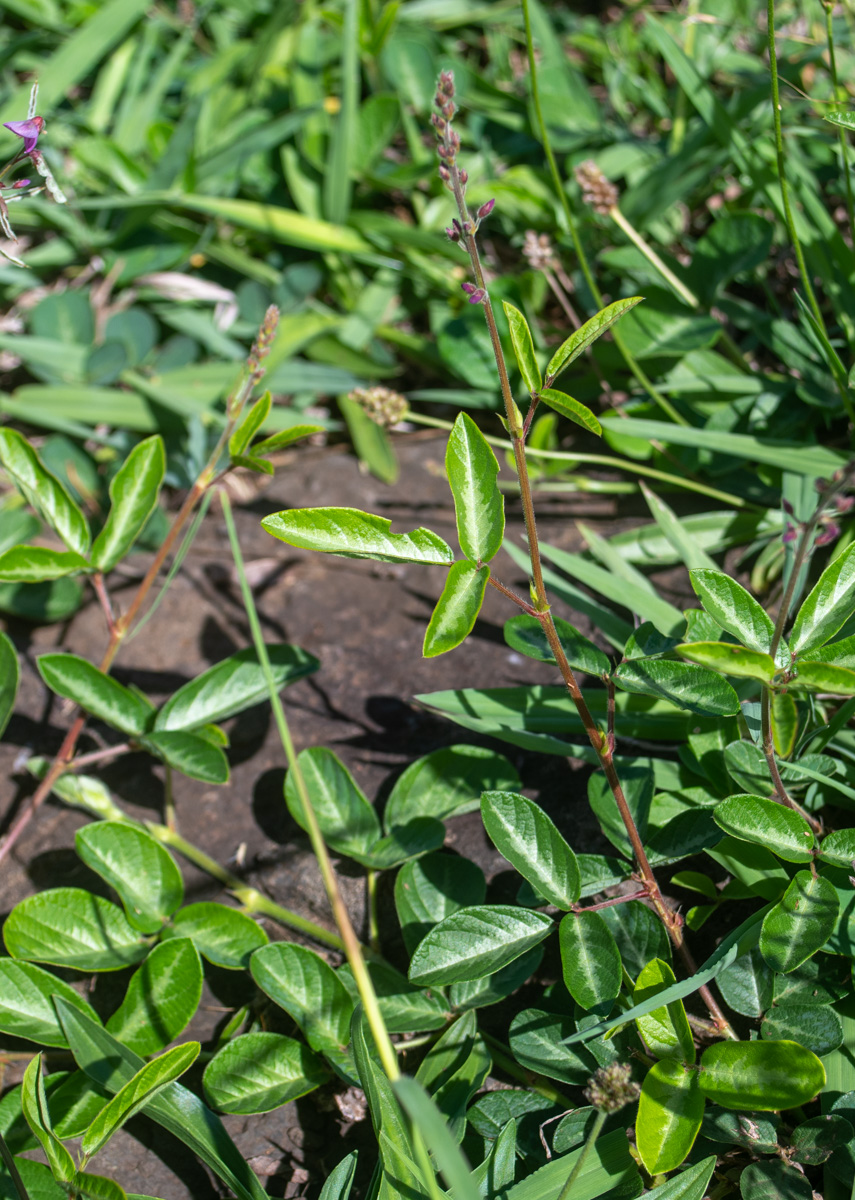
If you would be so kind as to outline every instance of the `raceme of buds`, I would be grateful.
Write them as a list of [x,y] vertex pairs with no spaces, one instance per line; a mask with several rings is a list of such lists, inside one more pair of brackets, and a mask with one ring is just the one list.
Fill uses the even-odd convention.
[[408,405],[406,398],[401,394],[383,386],[377,386],[369,388],[357,388],[350,392],[348,398],[358,404],[373,421],[379,425],[388,428],[400,423],[407,415]]
[[617,1111],[636,1100],[640,1093],[640,1086],[631,1080],[631,1067],[627,1064],[614,1063],[598,1070],[591,1079],[584,1094],[591,1104],[602,1112],[611,1113]]
[[247,367],[254,384],[258,382],[263,376],[264,370],[261,364],[263,360],[270,353],[270,349],[278,328],[280,313],[278,307],[271,305],[266,312],[256,339],[251,348],[247,361]]
[[[453,172],[457,170],[456,160],[460,147],[460,139],[451,124],[456,108],[454,101],[455,90],[453,72],[445,71],[440,74],[435,97],[435,104],[440,112],[432,114],[431,121],[437,133],[437,152],[440,159],[439,174],[442,181],[448,185],[452,184]],[[469,178],[465,171],[459,171],[458,176],[461,186],[465,186]]]
[[593,207],[594,211],[602,215],[608,215],[611,209],[616,206],[618,198],[618,190],[603,174],[599,167],[593,161],[589,160],[580,164],[575,171],[577,181],[582,190],[583,201]]

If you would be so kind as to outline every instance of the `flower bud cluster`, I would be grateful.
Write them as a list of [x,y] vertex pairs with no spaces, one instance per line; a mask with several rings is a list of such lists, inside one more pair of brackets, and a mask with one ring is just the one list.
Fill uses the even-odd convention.
[[575,171],[575,177],[582,190],[583,201],[591,206],[597,214],[608,215],[611,209],[617,204],[618,196],[618,190],[604,175],[595,162],[588,160],[578,165]]
[[439,175],[445,184],[451,185],[453,172],[457,172],[461,185],[465,188],[469,175],[457,167],[457,157],[460,147],[460,138],[452,126],[452,122],[456,108],[454,101],[455,91],[453,71],[443,71],[440,75],[434,102],[439,111],[430,117],[436,131],[437,139],[437,152],[440,159]]
[[358,404],[370,419],[382,427],[389,428],[401,422],[409,412],[406,397],[382,385],[368,388],[357,388],[349,393],[348,398]]
[[247,367],[253,386],[259,382],[264,375],[263,360],[268,356],[278,328],[280,313],[277,306],[271,305],[267,309],[257,336],[250,350],[247,360]]
[[631,1068],[629,1064],[614,1063],[598,1070],[591,1079],[584,1095],[595,1108],[606,1113],[616,1112],[637,1099],[640,1093],[640,1086],[631,1080]]

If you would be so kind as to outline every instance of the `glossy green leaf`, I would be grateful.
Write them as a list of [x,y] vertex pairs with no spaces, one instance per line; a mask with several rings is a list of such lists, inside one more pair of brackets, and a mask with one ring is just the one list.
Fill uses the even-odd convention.
[[[407,977],[386,963],[369,960],[367,964],[368,973],[377,996],[379,1009],[389,1033],[419,1032],[444,1028],[448,1021],[448,1005],[441,993],[433,989],[426,989],[410,983]],[[359,993],[349,965],[343,965],[337,972],[338,977],[350,993],[354,1006],[360,1003]]]
[[[239,1200],[267,1200],[266,1194],[219,1120],[192,1092],[176,1082],[168,1085],[145,1106],[145,1114],[181,1140],[220,1178]],[[65,1034],[77,1062],[90,1078],[114,1094],[131,1079],[144,1064],[144,1060],[89,1019],[58,999],[57,1008]]]
[[222,749],[203,736],[184,730],[155,730],[141,739],[141,744],[176,770],[194,779],[217,785],[227,783],[229,776],[228,760]]
[[700,1088],[709,1099],[725,1108],[773,1111],[795,1108],[807,1103],[824,1088],[826,1080],[825,1069],[819,1059],[808,1050],[792,1041],[761,1041],[726,1041],[716,1043],[706,1049],[701,1058],[699,1077]]
[[575,1027],[572,1018],[536,1009],[526,1009],[513,1016],[508,1039],[514,1058],[525,1068],[559,1081],[576,1086],[584,1086],[596,1070],[596,1060],[586,1047],[571,1047],[566,1044]]
[[531,333],[524,315],[507,301],[503,301],[503,308],[509,327],[515,358],[526,388],[532,395],[540,391],[542,384],[542,378],[535,354]]
[[81,1144],[81,1151],[88,1157],[94,1156],[126,1122],[168,1084],[177,1079],[186,1072],[198,1056],[201,1048],[200,1043],[191,1041],[166,1051],[152,1061],[147,1063],[116,1093],[93,1121],[84,1135]]
[[[573,1200],[592,1200],[603,1195],[637,1195],[641,1182],[636,1165],[630,1154],[625,1132],[620,1128],[598,1138],[574,1183]],[[584,1150],[580,1148],[557,1158],[543,1166],[503,1193],[504,1200],[556,1200]]]
[[809,863],[812,859],[815,840],[807,820],[793,810],[764,797],[750,794],[735,794],[720,802],[713,811],[713,818],[720,828],[739,839],[765,846],[780,858],[793,863]]
[[855,1136],[855,1130],[848,1120],[836,1113],[824,1113],[801,1123],[791,1132],[790,1139],[795,1161],[809,1165],[818,1165],[826,1161],[835,1150],[851,1141]]
[[482,605],[490,574],[488,565],[477,568],[467,560],[455,562],[448,572],[443,589],[431,616],[425,635],[423,646],[423,657],[430,658],[451,651],[463,642],[472,630]]
[[305,947],[285,942],[275,942],[256,951],[250,961],[250,969],[254,980],[264,993],[293,1018],[315,1051],[344,1050],[350,1040],[350,1027],[354,1004],[348,991],[334,970],[317,954]]
[[472,1173],[474,1181],[484,1199],[497,1192],[502,1192],[511,1186],[515,1177],[517,1152],[517,1131],[516,1122],[512,1120],[505,1124],[495,1139],[487,1142],[488,1149],[485,1157]]
[[610,929],[619,949],[624,969],[632,977],[637,977],[653,957],[667,962],[671,957],[671,944],[661,922],[654,912],[641,901],[633,900],[601,909],[601,915]]
[[506,999],[536,974],[543,958],[543,947],[539,945],[534,947],[500,970],[479,980],[454,983],[450,986],[447,993],[449,1006],[456,1011],[481,1008],[496,1004]]
[[285,449],[297,441],[315,434],[325,432],[325,427],[321,425],[305,424],[297,424],[289,427],[276,433],[252,446],[252,454],[254,458],[271,454],[275,451]]
[[269,942],[268,936],[257,922],[240,910],[212,902],[199,902],[180,909],[162,932],[162,938],[190,938],[199,953],[214,965],[233,970],[247,969],[252,953]]
[[244,455],[255,436],[259,431],[269,416],[272,403],[271,395],[268,390],[248,408],[229,439],[229,453],[232,458]]
[[202,996],[203,974],[199,953],[188,937],[175,937],[155,946],[130,980],[122,1003],[106,1023],[106,1028],[135,1053],[146,1056],[158,1053],[183,1032],[198,1008]]
[[206,1067],[203,1078],[206,1097],[213,1108],[229,1113],[248,1114],[268,1112],[308,1093],[327,1081],[329,1073],[322,1061],[306,1046],[289,1037],[275,1033],[255,1032],[236,1037],[215,1054]]
[[851,872],[855,870],[855,829],[835,830],[821,840],[819,851],[819,856],[821,860],[843,868]]
[[17,657],[14,646],[8,636],[0,631],[0,738],[2,736],[14,709],[19,681],[19,670]]
[[847,960],[841,956],[830,957],[824,954],[815,956],[788,974],[775,974],[773,984],[773,998],[776,1008],[831,1005],[848,995],[850,990],[850,974]]
[[32,623],[52,623],[67,619],[80,608],[84,593],[82,584],[79,580],[67,577],[38,584],[24,584],[0,583],[0,611]]
[[[321,833],[332,850],[344,854],[369,852],[381,836],[380,824],[374,809],[355,782],[352,776],[333,752],[323,747],[313,747],[299,753],[298,762]],[[285,798],[290,813],[300,827],[307,830],[307,822],[293,772],[288,772],[285,785]]]
[[775,752],[781,758],[789,758],[795,748],[799,725],[799,714],[797,705],[790,692],[772,692],[770,710],[770,720]]
[[41,1045],[67,1049],[67,1042],[58,1021],[52,999],[53,995],[59,995],[93,1019],[98,1019],[89,1005],[74,989],[54,975],[30,963],[10,958],[0,958],[0,1031],[15,1037],[26,1038]]
[[434,853],[404,865],[397,875],[395,882],[395,904],[404,942],[410,955],[429,930],[452,913],[462,908],[482,905],[486,895],[486,882],[482,869],[471,861],[444,853]]
[[652,1200],[704,1200],[708,1192],[708,1186],[716,1166],[716,1157],[713,1155],[687,1168],[666,1182],[660,1184],[647,1194]]
[[355,1175],[358,1151],[353,1151],[339,1162],[326,1179],[320,1193],[319,1200],[348,1200]]
[[833,637],[855,610],[855,545],[850,545],[829,564],[801,606],[794,622],[791,634],[792,651],[796,654],[821,646]]
[[764,918],[759,946],[766,961],[776,972],[787,973],[802,964],[827,942],[836,924],[839,904],[837,892],[832,883],[821,876],[813,876],[810,871],[802,870],[795,875],[781,899]]
[[69,549],[81,555],[86,555],[90,544],[90,532],[85,516],[57,478],[45,468],[35,450],[20,433],[6,426],[0,429],[0,461],[13,482],[33,507],[54,530]]
[[48,687],[61,696],[74,701],[88,712],[125,733],[134,736],[143,735],[152,718],[155,709],[145,698],[127,688],[86,660],[72,654],[52,653],[39,656],[37,663],[39,671]]
[[111,1178],[84,1171],[76,1171],[74,1179],[74,1195],[82,1200],[130,1200],[123,1188]]
[[680,643],[675,649],[677,653],[689,661],[718,672],[736,677],[752,678],[768,684],[776,673],[776,666],[770,655],[731,643],[717,642]]
[[602,436],[602,428],[598,419],[588,407],[562,391],[551,388],[545,388],[540,391],[540,400],[554,410],[590,432],[598,436]]
[[716,673],[694,663],[651,658],[631,660],[621,663],[612,676],[616,684],[625,691],[662,698],[679,707],[702,716],[727,716],[739,713],[739,698],[730,684]]
[[[635,1019],[638,1029],[652,1053],[660,1059],[678,1059],[684,1063],[694,1063],[696,1056],[694,1041],[682,1001],[678,999]],[[675,983],[674,973],[669,964],[659,959],[652,959],[639,974],[632,994],[633,1004],[637,1005],[653,997]]]
[[[553,618],[557,633],[568,662],[573,669],[598,677],[610,672],[611,664],[606,654],[580,633],[570,623],[559,618]],[[505,622],[503,632],[506,643],[514,650],[538,661],[552,663],[556,661],[540,621],[536,617],[521,613]]]
[[768,653],[774,631],[773,622],[756,600],[736,581],[722,571],[698,569],[690,572],[692,585],[705,610],[723,629],[732,634],[748,648],[763,653]]
[[797,663],[797,673],[789,685],[792,689],[825,692],[841,696],[855,696],[855,670],[821,662],[809,661]]
[[816,1193],[804,1174],[793,1166],[780,1160],[749,1163],[740,1175],[740,1193],[743,1200],[812,1200]]
[[348,508],[316,508],[312,509],[289,509],[265,518],[262,527],[273,536],[293,546],[341,556],[389,562],[407,562],[450,566],[454,557],[451,548],[436,534],[421,527],[408,534],[391,534],[391,519]]
[[559,940],[564,983],[574,1000],[584,1009],[590,1009],[615,1000],[620,991],[622,982],[621,958],[613,936],[606,923],[597,911],[567,913],[559,925]]
[[148,947],[138,931],[133,928],[119,907],[83,889],[58,887],[24,899],[15,906],[3,926],[3,935],[8,952],[15,958],[52,964],[84,971],[100,971],[117,970],[140,961],[147,953]]
[[415,1078],[427,1090],[446,1121],[449,1133],[457,1143],[463,1140],[466,1124],[466,1111],[471,1100],[483,1086],[492,1068],[492,1060],[483,1038],[478,1031],[476,1013],[470,1010],[462,1014],[449,1025],[433,1044],[417,1070]]
[[0,555],[0,580],[7,582],[36,583],[90,571],[90,565],[87,559],[73,551],[60,551],[44,547],[26,544],[13,546]]
[[[220,661],[176,691],[158,712],[154,726],[156,730],[191,730],[210,723],[217,723],[268,698],[267,682],[254,648],[249,647]],[[316,671],[320,665],[318,659],[300,648],[283,643],[266,646],[277,691]]]
[[439,820],[429,817],[416,817],[405,825],[397,826],[376,842],[370,850],[350,849],[348,853],[361,865],[377,870],[389,870],[409,860],[442,848],[446,835],[445,827]]
[[396,826],[405,825],[418,816],[431,816],[440,820],[479,809],[481,792],[493,790],[515,790],[522,786],[518,774],[507,758],[495,751],[483,747],[458,744],[432,752],[411,763],[395,782],[384,809],[383,824],[387,832]]
[[616,301],[604,308],[587,321],[564,341],[551,358],[546,370],[546,380],[549,385],[561,371],[587,350],[589,346],[601,336],[625,314],[643,299],[640,295]]
[[74,1178],[75,1170],[74,1161],[66,1148],[53,1131],[41,1071],[41,1053],[30,1061],[24,1073],[21,1095],[22,1110],[27,1123],[43,1149],[54,1177],[63,1182],[68,1183]]
[[789,1004],[784,1007],[774,1007],[767,1012],[761,1025],[761,1037],[770,1040],[794,1040],[820,1057],[828,1055],[842,1045],[844,1037],[842,1021],[834,1009],[826,1005],[807,1005]]
[[499,852],[535,889],[550,904],[568,911],[579,899],[580,877],[575,855],[552,821],[540,807],[524,796],[513,792],[484,792],[481,799],[481,813],[484,827]]
[[393,1084],[395,1093],[416,1127],[424,1138],[428,1149],[432,1154],[456,1200],[480,1200],[480,1194],[472,1177],[470,1167],[451,1132],[446,1118],[418,1081],[401,1075]]
[[502,968],[548,936],[554,927],[551,919],[545,915],[504,905],[464,908],[447,917],[427,933],[414,952],[409,969],[410,980],[423,986],[479,979]]
[[643,1082],[636,1122],[636,1142],[641,1159],[648,1173],[655,1175],[676,1169],[687,1157],[699,1132],[703,1116],[705,1100],[698,1084],[698,1072],[683,1063],[670,1058],[653,1064]]
[[92,823],[78,830],[75,836],[75,847],[80,858],[118,892],[130,924],[145,933],[156,933],[183,901],[184,889],[180,870],[169,852],[146,831],[126,822],[108,821]]
[[759,946],[755,946],[720,972],[716,982],[726,1004],[736,1012],[751,1018],[761,1018],[773,1001],[775,975],[761,954]]
[[94,542],[91,555],[93,566],[104,573],[111,571],[127,553],[142,531],[157,504],[166,466],[165,452],[162,438],[158,434],[141,442],[132,450],[110,484],[111,507],[103,528]]
[[497,483],[499,464],[483,433],[466,413],[459,413],[448,441],[445,460],[446,472],[454,501],[458,538],[462,551],[473,564],[489,563],[501,547],[505,527],[504,500]]

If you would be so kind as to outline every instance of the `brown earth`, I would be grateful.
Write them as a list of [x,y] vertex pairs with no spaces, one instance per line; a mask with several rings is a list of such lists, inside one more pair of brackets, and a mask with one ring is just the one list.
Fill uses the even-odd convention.
[[[282,694],[297,748],[325,745],[341,757],[369,798],[383,798],[394,775],[416,757],[455,742],[480,740],[412,704],[413,695],[456,686],[501,686],[556,681],[552,669],[514,654],[502,640],[502,624],[515,610],[490,588],[481,617],[469,641],[449,655],[427,661],[420,654],[425,625],[443,582],[443,571],[411,565],[393,566],[310,554],[287,547],[262,531],[259,519],[286,506],[351,505],[392,518],[394,532],[426,524],[455,545],[451,497],[441,473],[445,438],[415,434],[398,441],[401,481],[389,488],[363,473],[345,449],[309,449],[288,459],[270,483],[235,512],[267,639],[297,644],[319,657],[321,669]],[[282,904],[331,928],[327,903],[307,840],[288,815],[282,798],[283,756],[267,706],[259,706],[227,722],[233,776],[219,789],[179,777],[175,797],[180,833]],[[186,561],[150,625],[124,647],[114,673],[160,702],[184,682],[250,641],[228,550],[224,523],[214,504]],[[99,661],[106,639],[102,614],[92,601],[66,625],[35,628],[13,623],[7,628],[19,652],[23,672],[18,704],[0,751],[3,829],[33,789],[20,764],[27,752],[54,753],[69,720],[62,702],[52,701],[35,668],[36,655],[57,647]],[[368,1130],[322,1110],[316,1094],[260,1118],[225,1117],[227,1128],[274,1196],[311,1191]],[[175,1200],[208,1200],[222,1189],[176,1140],[140,1118],[111,1142],[92,1169],[115,1176],[127,1190]],[[0,871],[0,913],[34,891],[53,886],[105,887],[75,856],[72,837],[86,816],[50,800],[38,814]],[[599,851],[605,847],[584,799],[586,772],[563,758],[537,756],[494,742],[512,761],[530,794],[543,804],[579,851]],[[132,815],[158,818],[163,806],[163,782],[156,765],[135,754],[106,767],[103,777]],[[543,501],[539,524],[543,538],[570,550],[582,545],[574,520],[605,521],[611,530],[617,515],[612,499],[578,495]],[[235,1007],[253,997],[243,974],[207,969],[206,993],[188,1034],[209,1039]],[[501,892],[504,863],[486,839],[477,813],[450,821],[447,845],[479,862]],[[364,936],[364,880],[352,864],[339,863],[342,886],[358,931]],[[82,984],[102,1014],[109,1014],[123,980],[101,974]],[[184,863],[188,899],[229,899],[207,875]],[[389,890],[379,907],[386,920],[384,951],[402,966]],[[526,590],[518,569],[501,555],[495,567],[503,581]],[[522,523],[515,505],[509,504],[509,536],[522,538]],[[113,589],[118,606],[128,602],[134,580]],[[633,499],[622,502],[622,519],[641,513]],[[268,920],[265,925],[272,939],[293,936]],[[17,1063],[7,1068],[6,1085],[20,1077]],[[95,749],[98,743],[85,735],[80,748]],[[131,559],[135,579],[146,562]]]

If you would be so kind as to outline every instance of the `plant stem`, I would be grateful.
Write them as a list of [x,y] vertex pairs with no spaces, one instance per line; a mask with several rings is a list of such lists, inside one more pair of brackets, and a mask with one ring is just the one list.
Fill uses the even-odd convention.
[[380,954],[379,925],[378,921],[377,896],[379,873],[372,868],[368,868],[366,874],[367,909],[368,915],[368,933],[369,945],[374,953]]
[[290,774],[296,787],[311,844],[316,857],[345,955],[351,968],[369,1026],[387,1077],[394,1081],[400,1074],[396,1054],[382,1016],[360,943],[357,938],[348,914],[317,819],[296,752],[273,675],[257,612],[245,568],[229,499],[225,490],[220,490],[220,499],[253,643],[267,683],[269,698]]
[[[686,126],[687,97],[685,91],[680,87],[677,98],[672,126],[669,148],[669,158],[677,155],[681,150],[685,136]],[[700,0],[688,0],[685,22],[686,30],[683,46],[683,50],[687,57],[692,58],[694,50],[695,36],[697,26],[696,19],[700,6]]]
[[593,1147],[601,1133],[607,1114],[601,1110],[597,1110],[592,1129],[571,1172],[559,1194],[558,1200],[570,1200],[572,1188],[581,1173]]
[[[532,97],[538,124],[539,134],[547,159],[555,191],[561,205],[565,220],[584,279],[599,309],[603,307],[603,298],[586,255],[566,194],[553,152],[542,109],[528,0],[522,0]],[[655,387],[639,365],[616,327],[611,334],[630,371],[656,404],[677,424],[690,424]]]

